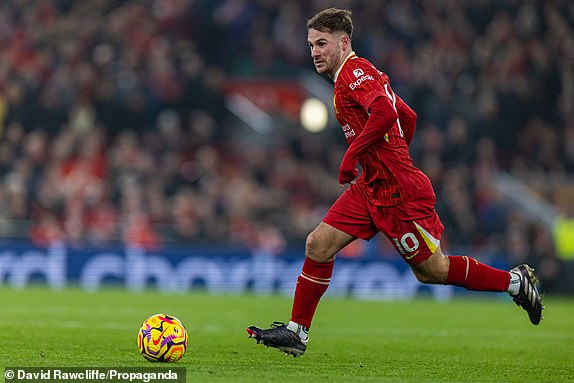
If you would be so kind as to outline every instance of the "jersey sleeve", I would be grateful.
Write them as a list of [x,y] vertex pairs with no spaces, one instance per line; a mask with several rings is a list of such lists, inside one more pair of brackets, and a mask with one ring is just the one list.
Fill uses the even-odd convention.
[[407,144],[410,145],[416,129],[417,114],[398,96],[397,97],[396,107],[398,114],[400,122],[401,120],[401,125]]

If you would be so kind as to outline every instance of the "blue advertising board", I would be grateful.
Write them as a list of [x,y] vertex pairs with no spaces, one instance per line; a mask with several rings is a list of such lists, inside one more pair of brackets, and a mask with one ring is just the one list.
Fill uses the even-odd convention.
[[[304,253],[303,249],[292,249],[275,256],[263,253],[252,253],[249,249],[222,247],[178,247],[149,251],[136,247],[81,247],[55,243],[48,247],[37,247],[25,242],[2,242],[0,246],[0,283],[15,288],[24,288],[32,283],[42,283],[54,289],[61,289],[68,285],[76,285],[88,291],[94,291],[108,285],[121,286],[132,291],[141,291],[148,288],[155,288],[163,292],[182,293],[196,289],[202,289],[212,293],[227,293],[236,294],[250,292],[261,294],[279,294],[291,296],[294,290],[296,279],[300,272]],[[418,282],[406,264],[397,255],[396,259],[337,259],[332,280],[327,294],[333,296],[348,296],[361,299],[410,299],[422,293],[431,295],[438,300],[447,300],[461,289],[450,286],[436,285],[423,285]]]

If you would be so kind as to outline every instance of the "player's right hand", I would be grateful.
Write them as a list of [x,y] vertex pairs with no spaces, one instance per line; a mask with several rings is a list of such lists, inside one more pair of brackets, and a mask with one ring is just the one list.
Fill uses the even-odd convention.
[[354,163],[350,166],[343,161],[341,164],[339,171],[339,177],[338,175],[339,184],[342,186],[349,183],[353,183],[353,182],[357,177],[359,173],[359,171]]

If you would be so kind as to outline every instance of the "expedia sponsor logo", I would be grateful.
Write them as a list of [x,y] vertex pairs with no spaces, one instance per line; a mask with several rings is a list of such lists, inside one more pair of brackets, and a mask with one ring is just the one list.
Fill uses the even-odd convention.
[[363,75],[363,76],[359,78],[354,82],[349,85],[351,90],[353,90],[360,86],[362,83],[368,80],[374,80],[374,78],[370,75]]
[[354,76],[358,78],[363,75],[364,75],[364,73],[362,69],[358,68],[353,71],[353,74],[356,75]]

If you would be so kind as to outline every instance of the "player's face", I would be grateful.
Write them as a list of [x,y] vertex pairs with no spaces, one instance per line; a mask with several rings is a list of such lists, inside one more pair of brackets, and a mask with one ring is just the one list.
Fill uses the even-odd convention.
[[311,52],[311,57],[318,73],[326,73],[333,77],[337,70],[343,62],[346,56],[345,46],[348,44],[349,40],[348,36],[319,31],[315,29],[309,29],[307,41]]

